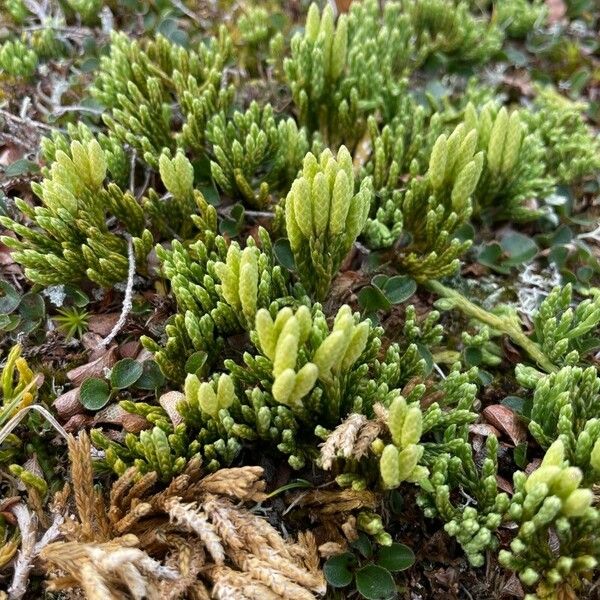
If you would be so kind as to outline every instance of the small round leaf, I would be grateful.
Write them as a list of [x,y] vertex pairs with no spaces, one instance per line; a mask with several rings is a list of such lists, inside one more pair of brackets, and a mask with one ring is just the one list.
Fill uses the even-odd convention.
[[396,591],[396,587],[392,576],[388,570],[378,565],[370,564],[356,571],[356,588],[361,595],[368,600],[387,600],[393,597]]
[[22,297],[19,307],[19,311],[24,319],[31,321],[34,320],[41,320],[45,314],[45,304],[41,295],[31,292],[29,292]]
[[108,402],[110,395],[110,389],[108,384],[105,380],[97,378],[88,378],[82,383],[80,390],[80,399],[81,403],[86,409],[95,411],[104,407]]
[[356,560],[353,554],[347,552],[330,558],[325,563],[323,569],[324,576],[329,584],[330,585],[335,588],[340,588],[349,585],[352,581],[353,575],[351,569],[356,562]]
[[351,547],[356,550],[365,558],[371,558],[373,554],[373,547],[370,539],[368,535],[363,532],[359,532],[357,539],[351,543]]
[[21,317],[16,314],[0,314],[0,330],[4,332],[9,332],[14,331],[18,327],[21,322]]
[[394,543],[390,546],[380,548],[377,564],[392,572],[405,570],[411,567],[415,561],[415,557],[413,551],[406,545],[399,543]]
[[373,313],[379,310],[387,310],[392,306],[381,290],[376,287],[368,286],[361,289],[358,294],[358,299],[359,305],[363,308],[366,313]]
[[110,380],[113,387],[117,389],[124,389],[134,384],[142,376],[143,370],[142,364],[130,358],[126,358],[117,362],[112,369],[110,376]]
[[402,276],[395,276],[388,279],[383,289],[383,292],[388,301],[392,304],[399,304],[409,299],[417,290],[417,283],[411,278],[402,274]]
[[283,267],[290,270],[294,269],[295,263],[293,253],[292,253],[289,241],[287,238],[280,238],[274,243],[273,250],[278,261]]
[[465,349],[464,355],[467,366],[471,367],[480,365],[483,359],[483,355],[482,350],[478,347],[474,346],[470,346]]
[[197,351],[190,356],[187,360],[185,365],[185,369],[186,373],[199,375],[199,374],[206,363],[208,356],[206,352],[201,351]]
[[143,370],[142,374],[135,384],[137,388],[145,390],[153,390],[161,386],[164,382],[165,378],[156,361],[150,359],[143,362],[142,366]]
[[0,314],[9,314],[15,310],[21,301],[21,296],[15,288],[11,284],[4,280],[0,280]]

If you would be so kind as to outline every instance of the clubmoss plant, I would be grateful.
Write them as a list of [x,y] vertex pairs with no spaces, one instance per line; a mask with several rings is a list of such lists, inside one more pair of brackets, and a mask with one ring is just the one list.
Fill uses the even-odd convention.
[[578,467],[569,466],[562,441],[558,440],[549,447],[539,468],[528,476],[521,472],[515,473],[514,482],[515,490],[508,513],[509,518],[519,525],[518,536],[510,543],[510,550],[501,550],[499,554],[500,563],[505,567],[516,572],[525,586],[536,589],[536,593],[528,596],[532,600],[540,598],[573,594],[580,588],[584,580],[589,578],[600,557],[600,543],[597,535],[600,513],[593,505],[593,493],[591,489],[581,486],[582,474]]
[[222,114],[216,115],[207,125],[207,138],[212,143],[214,158],[211,162],[211,174],[221,189],[232,198],[240,197],[251,206],[259,210],[268,206],[270,193],[286,189],[296,176],[308,147],[305,132],[299,129],[292,118],[277,123],[270,103],[262,108],[254,101],[245,113],[235,112],[229,120]]
[[324,299],[329,289],[333,277],[363,228],[369,212],[372,190],[371,180],[367,177],[361,182],[359,191],[355,193],[355,181],[351,157],[347,149],[342,146],[335,157],[327,148],[318,159],[310,152],[304,159],[302,173],[294,182],[286,199],[285,208],[286,229],[300,279],[305,288],[318,299]]
[[9,40],[0,45],[0,69],[12,77],[31,78],[36,71],[38,63],[38,57],[34,50],[28,47],[26,43],[18,39],[13,40]]
[[[200,44],[193,50],[187,50],[170,42],[162,35],[144,45],[132,40],[122,33],[113,33],[110,54],[102,57],[100,70],[91,93],[110,111],[103,118],[112,135],[133,147],[150,166],[158,169],[158,160],[164,148],[174,153],[178,147],[203,153],[206,125],[211,116],[230,105],[233,91],[231,87],[221,87],[224,67],[230,51],[231,43],[226,31],[221,29],[218,40],[213,38],[208,45]],[[183,123],[176,128],[173,109],[174,102],[183,115]]]
[[124,192],[115,184],[104,185],[107,168],[106,156],[96,139],[85,142],[71,141],[68,154],[62,150],[56,150],[55,159],[42,183],[32,183],[32,189],[41,201],[41,206],[32,207],[22,200],[16,200],[16,206],[27,219],[35,224],[35,228],[27,226],[8,217],[0,217],[2,225],[17,234],[19,239],[3,235],[2,242],[14,250],[13,258],[24,267],[27,277],[33,282],[45,285],[79,282],[87,278],[104,287],[109,287],[126,279],[128,271],[128,242],[125,235],[117,233],[118,229],[109,226],[107,215],[115,216],[124,228],[124,233],[131,236],[137,264],[142,266],[154,240],[146,228],[142,207],[130,193]]

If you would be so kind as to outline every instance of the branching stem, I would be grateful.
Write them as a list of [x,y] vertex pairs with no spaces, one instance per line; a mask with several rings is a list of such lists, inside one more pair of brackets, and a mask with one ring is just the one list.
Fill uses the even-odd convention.
[[459,292],[454,289],[448,288],[438,281],[432,280],[424,284],[428,289],[438,295],[452,300],[455,306],[468,316],[472,317],[496,330],[508,335],[511,339],[528,353],[531,358],[535,360],[538,365],[546,371],[550,373],[557,371],[557,368],[549,359],[537,343],[533,341],[524,333],[520,327],[516,326],[506,319],[498,316],[480,307],[469,300]]

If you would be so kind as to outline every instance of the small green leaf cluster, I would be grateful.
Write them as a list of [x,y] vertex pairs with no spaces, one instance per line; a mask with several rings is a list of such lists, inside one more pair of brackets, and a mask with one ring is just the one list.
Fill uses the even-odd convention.
[[124,390],[131,388],[143,390],[157,390],[164,382],[164,377],[157,363],[153,360],[149,359],[142,362],[129,358],[124,358],[115,363],[106,379],[95,377],[88,378],[82,383],[79,394],[81,403],[86,409],[93,411],[100,410],[113,398]]
[[344,78],[340,85],[341,97],[339,107],[342,117],[349,117],[353,114],[359,117],[352,125],[355,129],[355,138],[363,130],[367,114],[380,109],[386,122],[394,115],[400,114],[398,99],[403,98],[399,93],[403,88],[403,78],[425,59],[427,52],[426,48],[415,47],[413,31],[409,14],[404,10],[401,2],[391,1],[384,3],[383,7],[375,0],[366,0],[352,3],[348,15],[348,33],[347,68]]
[[528,33],[532,31],[537,27],[541,27],[545,22],[548,12],[547,6],[543,0],[504,0],[495,4],[495,18],[501,28],[505,29],[509,37],[517,39],[522,39],[526,37]]
[[485,160],[479,184],[474,194],[475,214],[486,220],[500,220],[505,219],[518,221],[534,219],[540,215],[540,211],[527,206],[526,202],[532,198],[543,199],[549,195],[553,188],[553,182],[546,172],[544,145],[538,135],[528,132],[523,122],[522,110],[515,110],[509,113],[505,107],[500,108],[493,102],[488,102],[479,113],[472,104],[467,105],[464,116],[464,122],[468,131],[476,130],[477,134],[477,147],[485,152]]
[[586,482],[596,482],[600,481],[600,402],[600,380],[596,368],[592,366],[585,368],[574,366],[565,366],[557,372],[542,376],[533,369],[519,364],[516,371],[518,381],[526,385],[536,378],[529,424],[530,432],[542,448],[547,448],[557,440],[561,440],[564,447],[566,457],[570,464],[581,469]]
[[142,415],[150,422],[158,422],[153,428],[142,431],[138,436],[131,433],[126,434],[124,446],[111,440],[98,429],[91,431],[91,439],[95,446],[105,451],[105,457],[97,462],[98,468],[106,467],[113,471],[120,476],[131,466],[135,466],[141,474],[155,471],[163,483],[168,483],[178,474],[182,471],[190,458],[197,456],[198,443],[188,444],[184,426],[172,428],[166,419],[166,413],[159,407],[142,403],[129,403],[125,400],[124,407],[130,407],[133,413]]
[[[350,125],[352,109],[347,102],[340,106],[338,89],[346,65],[348,44],[348,15],[340,15],[336,25],[332,7],[328,5],[320,12],[317,4],[313,3],[309,8],[304,32],[295,34],[291,42],[291,56],[284,61],[284,69],[294,102],[298,108],[300,123],[308,128],[308,132],[321,131],[329,138],[336,132],[335,125],[336,121],[347,121]],[[337,128],[344,130],[344,126],[338,123]]]
[[[403,348],[393,343],[379,359],[381,329],[371,327],[370,321],[363,321],[346,306],[340,308],[330,330],[320,306],[278,309],[273,303],[271,309],[261,308],[256,313],[255,328],[250,334],[251,345],[239,364],[230,359],[224,361],[225,371],[203,380],[194,373],[188,374],[184,385],[185,393],[177,404],[177,425],[172,426],[162,408],[129,403],[124,408],[143,416],[163,429],[171,444],[170,460],[199,453],[210,470],[231,463],[245,445],[267,442],[269,448],[287,455],[289,464],[296,469],[317,458],[317,440],[324,437],[350,413],[371,414],[376,401],[387,405],[394,396],[394,390],[414,376],[423,373],[425,364],[416,343],[439,340],[439,327],[433,322],[417,323],[413,313],[407,328],[409,343]],[[130,449],[136,447],[133,436],[127,444],[128,450],[103,441],[104,446],[113,448],[106,461],[113,467],[121,469],[133,459],[147,460]]]
[[412,176],[421,175],[427,170],[431,150],[437,139],[444,131],[441,112],[435,112],[431,114],[425,107],[417,103],[408,92],[408,81],[404,80],[399,85],[400,91],[397,103],[396,113],[390,122],[384,125],[380,130],[374,116],[368,117],[368,132],[372,146],[372,153],[364,168],[364,173],[372,176],[374,189],[378,194],[381,204],[391,196],[392,192],[402,186],[402,176],[408,173]]
[[352,552],[347,552],[333,556],[326,561],[323,567],[324,574],[327,581],[333,588],[346,588],[354,583],[357,591],[361,597],[370,600],[392,597],[396,590],[396,586],[392,574],[409,568],[415,563],[415,556],[411,549],[403,544],[395,543],[375,549],[368,538],[363,532],[351,545]]
[[192,165],[182,152],[178,151],[174,158],[170,158],[168,153],[161,154],[159,161],[159,172],[163,183],[170,197],[170,201],[165,201],[165,197],[160,197],[154,190],[150,189],[147,196],[142,199],[142,204],[151,221],[154,228],[167,239],[172,239],[176,234],[185,239],[192,238],[194,226],[199,232],[201,237],[214,234],[217,230],[217,216],[216,209],[206,201],[202,193],[194,188],[194,170]]
[[[179,148],[203,153],[207,121],[217,112],[228,107],[233,95],[233,87],[222,87],[223,70],[230,51],[231,42],[225,30],[221,28],[218,40],[214,38],[207,44],[199,44],[195,50],[187,50],[158,35],[155,40],[142,44],[130,39],[124,33],[113,33],[110,54],[101,58],[101,66],[92,89],[92,95],[106,107],[108,113],[103,115],[103,119],[110,131],[120,142],[129,144],[154,169],[158,169],[158,161],[164,147],[173,153]],[[178,128],[174,106],[182,113],[182,123]]]
[[57,59],[68,54],[68,45],[56,35],[56,31],[49,25],[41,29],[32,31],[29,36],[28,42],[31,48],[37,55],[41,59],[49,60],[52,59]]
[[592,131],[585,120],[584,114],[587,108],[585,103],[575,103],[562,96],[551,88],[539,88],[531,110],[524,113],[524,118],[530,130],[535,132],[542,140],[545,148],[544,159],[548,173],[560,184],[572,184],[600,170],[600,136]]
[[103,0],[67,0],[67,4],[81,19],[84,24],[95,24],[99,19],[100,11],[104,3]]
[[240,197],[253,207],[259,209],[265,208],[269,203],[269,193],[286,191],[297,174],[308,148],[308,144],[304,130],[298,128],[294,120],[290,118],[276,122],[271,104],[261,107],[254,101],[245,113],[236,111],[229,119],[222,113],[214,116],[208,123],[206,136],[212,147],[211,173],[218,186],[232,198]]
[[[97,137],[85,123],[79,121],[78,125],[68,122],[66,134],[54,130],[49,137],[42,138],[40,142],[41,153],[47,165],[55,162],[57,151],[60,150],[66,154],[70,154],[70,142],[77,141],[83,143],[89,143],[96,139],[104,154],[107,173],[111,180],[122,188],[128,187],[130,179],[130,159],[121,142],[100,132]],[[49,175],[49,169],[45,167],[43,172]]]
[[598,342],[595,333],[600,322],[600,295],[585,299],[574,307],[571,306],[573,291],[570,283],[562,287],[555,287],[541,304],[533,319],[534,329],[534,338],[551,361],[558,365],[574,365],[578,363],[581,357],[598,346]]
[[460,124],[449,136],[443,134],[438,137],[431,150],[428,169],[424,177],[413,176],[410,180],[406,191],[391,197],[401,221],[394,217],[391,229],[377,218],[368,222],[364,234],[368,243],[377,247],[388,242],[398,231],[398,222],[402,222],[402,230],[410,235],[410,243],[404,248],[400,248],[396,258],[401,270],[419,281],[423,281],[453,274],[458,269],[460,256],[470,247],[471,241],[457,239],[456,230],[470,219],[472,211],[472,196],[478,184],[483,162],[483,152],[476,153],[477,134]]
[[269,13],[267,9],[261,6],[248,6],[239,18],[237,24],[242,41],[251,47],[256,48],[267,43],[269,39],[273,34],[273,29],[269,21]]
[[14,23],[18,25],[23,23],[26,19],[30,13],[24,1],[25,0],[4,0],[3,5],[4,10],[9,14]]
[[398,487],[402,482],[407,481],[417,483],[429,475],[428,469],[419,464],[425,448],[419,443],[423,430],[423,416],[418,403],[408,405],[406,401],[402,396],[398,396],[389,406],[387,422],[391,437],[392,443],[385,446],[380,457],[380,472],[383,483],[386,488],[391,489]]
[[42,323],[46,315],[46,309],[44,301],[41,295],[33,291],[22,294],[12,285],[7,281],[0,279],[0,292],[2,296],[0,300],[0,330],[4,336],[18,339],[35,331]]
[[477,332],[472,334],[466,331],[462,332],[461,338],[464,348],[463,352],[465,364],[474,366],[481,365],[485,365],[491,367],[498,366],[502,361],[502,354],[499,345],[492,340],[493,333],[488,326],[482,325],[477,328]]
[[93,139],[86,142],[72,141],[68,153],[62,150],[55,151],[55,159],[42,182],[32,184],[32,189],[42,202],[41,206],[32,207],[22,200],[16,200],[16,206],[25,218],[34,223],[36,228],[30,227],[5,216],[0,218],[1,225],[17,234],[20,239],[2,235],[2,242],[14,251],[13,258],[25,268],[25,273],[29,280],[44,285],[83,281],[86,277],[105,288],[126,279],[128,271],[128,244],[126,238],[108,225],[107,215],[115,216],[125,229],[125,233],[133,237],[133,245],[137,264],[142,265],[152,247],[153,237],[145,227],[144,211],[137,201],[130,193],[125,193],[115,184],[104,185],[107,168],[107,159],[98,141]]
[[288,280],[287,272],[275,263],[270,237],[264,229],[259,229],[260,250],[253,238],[249,238],[244,249],[235,241],[228,245],[224,238],[206,228],[204,238],[187,247],[175,240],[169,249],[157,247],[157,255],[161,262],[163,274],[170,282],[172,292],[177,302],[178,311],[165,326],[166,342],[162,345],[147,337],[141,338],[144,346],[155,353],[155,358],[168,379],[183,382],[186,375],[186,363],[190,361],[194,372],[199,352],[212,361],[217,359],[228,337],[248,331],[254,327],[255,316],[258,309],[291,304],[304,295],[301,289],[294,290]]
[[437,52],[441,53],[451,60],[462,62],[480,63],[490,59],[500,50],[503,40],[503,32],[495,23],[476,18],[471,12],[468,2],[461,0],[417,0],[406,4],[415,33],[417,47],[427,47],[430,53]]
[[335,158],[329,149],[324,150],[318,159],[310,152],[304,157],[302,173],[293,183],[285,203],[285,216],[287,233],[300,280],[309,293],[319,300],[324,299],[329,289],[332,279],[363,228],[368,215],[372,193],[371,178],[363,179],[358,192],[354,193],[355,181],[351,155],[343,145]]
[[30,78],[35,74],[38,63],[38,56],[34,50],[29,47],[24,41],[17,39],[6,41],[0,45],[0,69],[7,74],[13,77],[22,78]]
[[493,24],[489,25],[473,16],[466,2],[457,3],[453,0],[421,0],[409,3],[386,2],[382,9],[376,0],[367,0],[351,4],[349,13],[341,15],[335,23],[332,9],[326,6],[322,13],[314,3],[309,10],[304,32],[295,34],[291,44],[291,57],[284,60],[284,69],[301,122],[311,133],[318,131],[333,148],[341,143],[353,144],[361,138],[369,112],[380,110],[388,123],[399,112],[398,100],[402,79],[434,53],[440,53],[449,59],[473,62],[486,60],[500,49],[503,37],[501,29]]
[[[189,375],[186,381],[186,399],[178,408],[187,423],[200,430],[197,438],[202,440],[203,452],[209,459],[218,460],[219,439],[228,448],[237,447],[235,454],[222,457],[228,463],[237,454],[244,440],[264,439],[288,456],[292,468],[301,468],[314,451],[314,430],[317,425],[326,427],[336,423],[352,409],[367,409],[371,396],[377,391],[368,384],[368,360],[376,355],[379,345],[367,321],[360,322],[347,306],[338,311],[332,331],[328,328],[323,314],[317,305],[312,312],[305,305],[294,311],[290,308],[282,308],[274,317],[265,309],[260,309],[256,316],[256,328],[251,337],[260,354],[244,353],[244,365],[238,365],[229,360],[224,363],[230,374],[217,376],[217,384],[199,381],[195,375]],[[216,452],[214,459],[210,454],[214,447]]]
[[[418,503],[424,508],[425,515],[431,517],[436,516],[444,519],[446,532],[457,539],[472,565],[481,567],[484,563],[486,550],[497,549],[498,543],[495,533],[501,523],[510,501],[507,494],[498,490],[496,477],[498,472],[498,442],[495,436],[487,437],[486,456],[480,468],[475,462],[472,447],[464,436],[452,439],[449,435],[445,435],[448,450],[434,459],[429,480],[430,490],[425,486]],[[457,503],[453,491],[459,488],[469,497],[473,499],[473,503]]]
[[597,534],[600,523],[600,511],[593,505],[593,493],[591,489],[581,486],[583,475],[579,468],[572,466],[566,458],[565,449],[561,440],[557,440],[549,447],[539,468],[528,476],[522,472],[514,473],[514,494],[506,517],[519,525],[517,537],[510,543],[510,550],[500,550],[499,561],[504,567],[517,572],[520,579],[527,587],[535,587],[537,593],[529,596],[531,600],[549,597],[557,597],[579,588],[583,580],[590,577],[600,558],[600,539]]

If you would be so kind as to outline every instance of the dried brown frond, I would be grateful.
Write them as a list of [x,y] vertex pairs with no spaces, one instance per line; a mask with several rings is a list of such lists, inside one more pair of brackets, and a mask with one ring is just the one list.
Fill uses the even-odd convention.
[[341,526],[342,531],[349,542],[353,542],[358,539],[359,535],[357,527],[356,518],[354,515],[350,515]]
[[184,469],[183,474],[188,476],[192,481],[196,481],[200,479],[203,475],[202,466],[202,460],[200,456],[196,456],[189,460]]
[[[224,498],[210,497],[204,502],[203,507],[223,542],[228,556],[231,556],[240,569],[245,570],[247,557],[252,557],[260,562],[264,568],[270,567],[283,575],[292,582],[302,587],[318,591],[324,588],[325,583],[321,572],[318,568],[315,540],[307,533],[298,544],[287,544],[279,533],[264,519],[242,508],[235,507],[230,501]],[[262,583],[267,585],[263,577]]]
[[380,436],[387,426],[384,421],[378,419],[368,421],[361,429],[358,435],[351,453],[351,457],[356,460],[359,460],[366,456],[369,451],[374,440]]
[[373,407],[374,414],[379,421],[387,422],[389,416],[388,409],[380,403],[376,403]]
[[117,534],[121,535],[131,530],[135,523],[150,513],[154,507],[149,503],[139,503],[133,508],[120,520],[113,525],[113,529]]
[[89,438],[86,432],[82,431],[76,439],[71,436],[68,437],[69,456],[71,464],[71,474],[73,489],[78,516],[81,524],[81,541],[106,541],[109,528],[104,503],[99,493],[94,489],[93,480],[93,470],[91,456],[91,447]]
[[68,505],[71,494],[71,487],[67,481],[61,490],[55,493],[52,503],[51,510],[52,512],[60,514],[65,514],[67,510]]
[[333,462],[338,455],[347,458],[351,455],[358,433],[367,421],[366,416],[359,414],[351,414],[331,433],[321,447],[321,464],[323,469],[327,470],[331,469]]
[[[235,503],[261,501],[266,498],[262,467],[250,467],[224,469],[203,478],[201,460],[191,460],[183,473],[174,478],[163,491],[155,491],[158,483],[156,473],[140,474],[136,468],[128,469],[113,485],[109,493],[101,496],[99,488],[94,488],[89,439],[83,432],[77,440],[71,437],[69,442],[75,515],[66,520],[61,530],[66,540],[47,545],[40,556],[48,572],[53,573],[48,588],[58,591],[69,589],[81,590],[85,597],[94,600],[159,599],[195,598],[203,600],[210,598],[311,600],[325,591],[325,581],[319,566],[317,544],[312,533],[301,534],[297,542],[287,540],[264,518]],[[66,489],[55,500],[56,504],[67,508],[68,504]]]
[[[57,586],[67,583],[65,577],[76,580],[88,598],[106,600],[117,598],[159,598],[158,580],[176,580],[180,575],[175,569],[164,566],[137,547],[138,539],[131,534],[103,543],[59,542],[46,546],[41,553],[42,560],[50,566],[62,572],[61,578],[51,580],[52,589],[62,589]],[[129,596],[122,595],[129,592]]]
[[20,544],[20,534],[18,529],[4,544],[0,546],[0,568],[1,568],[8,564],[15,556]]
[[313,573],[319,572],[319,557],[316,540],[314,534],[308,531],[298,533],[298,541],[295,547],[300,551],[303,562],[307,570]]
[[211,596],[209,592],[203,582],[197,581],[189,588],[188,593],[189,600],[210,600]]
[[123,496],[121,505],[123,510],[127,510],[135,499],[143,498],[147,493],[155,484],[158,480],[158,476],[156,472],[150,472],[145,474],[137,481],[132,485],[128,493]]
[[363,508],[375,508],[378,503],[378,496],[374,493],[368,490],[358,491],[350,489],[332,490],[316,489],[302,494],[298,501],[299,506],[309,506],[325,515],[349,512]]
[[319,553],[322,558],[325,559],[338,555],[346,551],[348,547],[347,544],[342,544],[338,542],[326,542],[318,547]]
[[198,509],[195,503],[182,504],[179,498],[173,497],[165,502],[165,509],[168,513],[171,521],[191,532],[196,533],[203,543],[216,564],[220,565],[224,563],[225,559],[225,555],[221,540],[214,527],[208,520],[206,514]]
[[249,466],[238,468],[229,468],[221,469],[203,478],[196,486],[196,492],[230,496],[243,501],[253,501],[258,502],[262,501],[267,497],[264,492],[266,485],[263,479],[263,468],[256,466]]
[[282,596],[276,593],[268,587],[244,573],[222,566],[212,568],[208,573],[209,577],[213,580],[213,597],[222,600],[234,599],[263,600],[281,600]]
[[[306,587],[293,581],[291,577],[298,573],[290,573],[286,570],[289,566],[288,561],[281,561],[281,571],[268,562],[262,560],[251,554],[239,551],[231,553],[232,559],[240,569],[244,571],[250,576],[284,598],[292,600],[314,600],[315,596]],[[324,581],[322,586],[320,582],[315,591],[320,594],[325,593],[325,586]]]
[[212,516],[216,509],[220,509],[220,519],[229,521],[236,532],[237,538],[241,540],[241,544],[231,544],[234,549],[239,545],[248,551],[262,558],[272,551],[282,558],[288,560],[292,559],[289,546],[281,536],[279,532],[263,518],[254,514],[247,510],[235,507],[227,498],[207,498],[204,504],[204,509]]
[[[326,441],[321,447],[321,465],[323,469],[328,470],[332,468],[334,460],[339,457],[346,459],[361,460],[369,451],[372,443],[386,428],[385,422],[380,415],[374,420],[368,420],[364,415],[352,414],[328,436]],[[385,410],[381,405],[377,405],[380,413]]]
[[130,467],[114,482],[111,488],[109,499],[110,499],[109,517],[112,522],[120,519],[125,508],[123,501],[134,483],[139,470],[135,467]]
[[154,495],[150,500],[154,507],[160,510],[168,511],[165,507],[169,500],[174,497],[184,499],[187,501],[191,501],[196,500],[198,496],[192,493],[191,479],[189,475],[183,473],[173,479],[165,490]]
[[162,598],[176,600],[185,596],[189,589],[197,582],[199,574],[205,563],[205,554],[202,548],[198,544],[194,545],[187,542],[180,536],[170,536],[169,545],[175,549],[166,561],[167,566],[173,567],[180,573],[180,577],[174,582],[164,580],[160,582],[159,587]]
[[244,548],[246,541],[236,526],[232,521],[232,512],[233,508],[230,502],[212,497],[208,497],[203,504],[203,508],[209,517],[222,541],[231,549],[238,550]]

